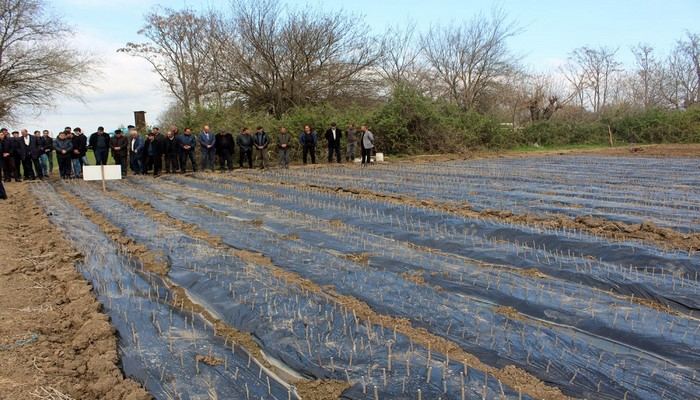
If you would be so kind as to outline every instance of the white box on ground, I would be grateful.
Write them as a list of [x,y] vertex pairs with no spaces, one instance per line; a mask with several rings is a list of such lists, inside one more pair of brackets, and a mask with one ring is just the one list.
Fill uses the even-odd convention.
[[384,162],[384,157],[383,153],[376,153],[375,156],[376,162]]
[[104,167],[105,180],[112,180],[121,179],[121,165],[107,165],[101,166],[83,166],[83,180],[88,181],[102,180],[102,167]]

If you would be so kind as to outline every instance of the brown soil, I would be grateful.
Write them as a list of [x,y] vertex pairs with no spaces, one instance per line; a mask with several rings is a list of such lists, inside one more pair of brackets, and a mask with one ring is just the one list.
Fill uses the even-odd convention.
[[69,241],[53,226],[28,190],[30,183],[5,184],[10,200],[0,200],[1,237],[0,246],[0,348],[0,399],[56,398],[95,399],[151,399],[150,395],[135,382],[124,378],[118,367],[116,340],[113,329],[92,292],[90,286],[74,267],[83,257],[72,249]]

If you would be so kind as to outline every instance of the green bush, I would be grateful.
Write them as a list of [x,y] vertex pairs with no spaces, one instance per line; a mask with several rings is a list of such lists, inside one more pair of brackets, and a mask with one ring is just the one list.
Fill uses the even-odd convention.
[[[609,144],[609,129],[616,144],[633,143],[700,143],[700,108],[685,110],[665,110],[629,111],[613,108],[599,117],[582,110],[578,113],[558,113],[552,119],[527,123],[514,129],[510,124],[501,124],[497,116],[467,111],[445,101],[432,99],[409,87],[398,87],[384,104],[362,107],[353,105],[340,109],[327,104],[295,108],[278,119],[266,112],[250,112],[238,107],[223,108],[201,107],[177,121],[166,121],[167,125],[174,122],[183,130],[187,125],[197,134],[206,123],[215,131],[224,128],[236,135],[244,125],[254,131],[256,126],[262,125],[271,136],[272,142],[283,125],[296,140],[307,123],[319,136],[317,158],[325,160],[326,148],[323,134],[332,122],[336,122],[343,132],[349,123],[354,123],[357,129],[365,123],[375,135],[377,150],[388,155],[405,155],[435,153],[458,153],[475,149],[503,149],[536,144],[542,146],[605,145]],[[292,148],[292,160],[301,160],[301,149],[297,140]]]

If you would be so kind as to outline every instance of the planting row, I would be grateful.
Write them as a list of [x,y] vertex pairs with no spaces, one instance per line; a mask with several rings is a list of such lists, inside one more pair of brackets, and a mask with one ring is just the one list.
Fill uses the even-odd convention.
[[404,163],[383,165],[379,167],[360,170],[340,167],[308,170],[304,169],[274,170],[266,174],[272,179],[286,182],[315,184],[334,188],[340,186],[367,189],[385,193],[403,194],[447,203],[468,204],[476,210],[491,209],[504,209],[523,214],[562,214],[571,216],[588,215],[634,224],[650,221],[660,226],[687,232],[697,231],[700,221],[700,185],[695,172],[700,166],[698,159],[620,158],[588,156],[571,157],[539,158],[535,161],[528,158],[509,158],[426,164]]
[[138,261],[121,251],[120,247],[106,236],[100,228],[88,220],[64,197],[47,184],[33,185],[34,192],[42,202],[52,221],[70,237],[77,249],[85,255],[85,260],[77,266],[92,286],[119,335],[119,352],[125,374],[143,384],[151,394],[160,399],[217,398],[260,399],[281,399],[298,398],[294,390],[256,362],[251,366],[251,355],[244,349],[215,336],[211,325],[199,315],[173,305],[174,296],[163,280],[156,275],[143,271]]
[[[342,394],[347,398],[368,398],[374,396],[385,398],[403,398],[421,395],[432,398],[448,395],[452,398],[483,396],[494,398],[502,395],[517,398],[518,394],[492,377],[469,367],[460,360],[451,360],[437,355],[390,328],[357,318],[352,310],[321,294],[316,294],[271,273],[268,268],[228,250],[196,239],[174,226],[154,219],[115,198],[95,192],[93,186],[81,183],[64,186],[130,237],[156,254],[162,254],[170,269],[167,280],[185,289],[192,300],[232,327],[252,334],[268,359],[294,378],[331,379],[347,381],[351,387]],[[265,384],[271,378],[261,373],[266,370],[255,360],[240,368],[252,375],[259,374],[257,384]],[[192,209],[192,215],[212,215],[205,210]],[[236,376],[230,368],[221,374],[226,376]],[[261,398],[277,398],[272,394],[261,394]],[[134,326],[133,330],[137,336],[141,326]],[[240,383],[228,382],[240,389]],[[176,211],[190,214],[185,208]]]
[[[124,183],[111,185],[113,189],[221,237],[230,247],[254,250],[269,256],[276,264],[320,285],[334,285],[338,291],[366,302],[379,312],[410,319],[413,323],[453,342],[496,367],[514,364],[578,397],[627,398],[682,398],[696,389],[694,370],[699,364],[691,349],[697,348],[697,322],[613,297],[574,280],[524,275],[517,266],[508,265],[508,260],[527,260],[540,269],[548,256],[563,271],[569,259],[583,259],[588,248],[603,242],[584,242],[585,237],[574,237],[581,247],[579,253],[566,256],[507,243],[501,247],[491,247],[504,239],[486,240],[479,236],[494,229],[493,223],[454,220],[454,229],[468,227],[469,234],[433,226],[434,221],[446,221],[450,218],[414,214],[420,228],[413,231],[400,213],[426,211],[408,207],[379,212],[381,204],[355,199],[348,205],[340,198],[307,191],[295,193],[289,188],[259,186],[254,188],[240,182],[217,179],[193,179],[178,177],[171,179],[188,186],[152,180],[134,180],[137,187]],[[500,267],[478,265],[457,253],[461,246],[470,247],[485,258],[504,253]],[[493,307],[497,305],[511,305],[519,312],[516,319],[505,317]],[[476,242],[439,246],[446,238],[469,237]],[[697,282],[680,280],[678,290],[697,291]],[[366,221],[371,215],[398,220],[384,225]],[[672,255],[647,249],[647,253],[673,261]],[[434,241],[417,245],[411,241],[420,236]],[[588,268],[579,272],[581,276],[600,266],[582,263]],[[638,279],[655,276],[653,271],[638,272]],[[369,264],[353,262],[353,257],[362,254]],[[694,260],[681,260],[684,267],[692,269]],[[624,271],[628,268],[610,268],[606,272]],[[639,253],[644,253],[643,248],[632,247]]]

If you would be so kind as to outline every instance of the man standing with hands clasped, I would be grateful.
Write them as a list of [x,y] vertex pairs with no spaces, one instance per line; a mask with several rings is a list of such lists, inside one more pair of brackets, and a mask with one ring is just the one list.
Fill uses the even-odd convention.
[[289,168],[290,157],[290,153],[291,137],[287,131],[286,128],[282,127],[277,137],[278,163],[279,167],[287,169]]
[[121,174],[124,178],[127,174],[127,159],[129,148],[129,139],[124,136],[122,130],[118,129],[115,132],[115,137],[111,139],[109,145],[112,151],[112,155],[114,159],[116,164],[121,166]]
[[258,126],[255,134],[253,138],[256,151],[256,154],[260,156],[261,161],[261,165],[260,169],[265,169],[268,158],[267,150],[269,145],[270,141],[269,135],[264,131],[262,126]]
[[201,147],[201,152],[202,156],[201,161],[202,170],[204,171],[208,168],[213,172],[215,168],[215,157],[216,153],[215,144],[215,138],[214,134],[210,132],[210,127],[207,125],[205,125],[202,132],[199,133],[197,139]]
[[341,163],[340,152],[340,146],[342,133],[337,127],[337,123],[333,122],[330,127],[325,133],[325,137],[328,142],[328,163],[332,163],[333,157],[334,152],[338,163]]

